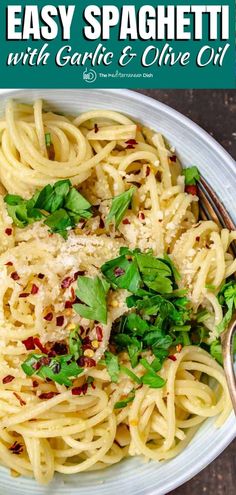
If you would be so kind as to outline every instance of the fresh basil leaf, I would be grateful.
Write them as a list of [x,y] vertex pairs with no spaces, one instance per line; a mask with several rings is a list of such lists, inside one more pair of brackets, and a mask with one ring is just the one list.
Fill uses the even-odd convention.
[[13,206],[19,205],[23,203],[24,203],[25,200],[20,196],[18,195],[7,194],[4,198],[4,202],[8,205]]
[[109,261],[102,265],[101,270],[106,279],[112,284],[115,288],[126,289],[131,292],[136,292],[140,286],[141,282],[141,279],[137,265],[135,261],[127,259],[125,255],[119,257]]
[[[169,334],[165,335],[163,331],[159,329],[155,329],[146,334],[143,339],[144,343],[147,347],[151,347],[154,348],[158,347],[166,350],[167,349],[172,345],[173,340]],[[156,327],[151,327],[154,328]]]
[[152,351],[155,357],[159,360],[162,365],[164,361],[168,355],[168,351],[164,349],[155,347],[154,348],[153,346]]
[[135,255],[140,272],[145,276],[150,274],[155,277],[153,278],[155,279],[157,275],[166,276],[171,276],[171,270],[168,265],[161,260],[149,254],[137,253]]
[[92,216],[92,212],[85,211],[91,208],[91,204],[74,188],[72,188],[67,195],[65,200],[65,204],[64,205],[65,209],[69,210],[81,216],[82,217],[88,218]]
[[132,186],[129,190],[117,196],[112,199],[112,204],[106,220],[106,225],[108,226],[114,219],[115,227],[117,228],[122,220],[131,202],[134,192],[136,188]]
[[73,355],[77,360],[82,354],[82,343],[81,339],[79,335],[79,326],[77,326],[74,330],[70,332],[69,339],[69,350],[71,355]]
[[120,365],[120,371],[128,376],[135,382],[139,384],[141,383],[141,379],[134,373],[128,368],[126,366],[122,365]]
[[222,349],[220,341],[216,340],[217,341],[212,342],[210,346],[210,353],[214,359],[220,363],[222,366],[223,364]]
[[236,283],[233,279],[231,281],[227,283],[222,287],[220,293],[219,291],[218,298],[220,303],[223,307],[227,308],[227,310],[221,322],[217,325],[217,329],[219,333],[223,332],[224,330],[228,325],[232,317],[234,308],[236,308]]
[[103,323],[107,323],[107,305],[106,298],[109,287],[110,286],[98,277],[91,278],[87,277],[78,277],[77,283],[78,289],[76,290],[76,294],[81,301],[86,304],[74,304],[73,307],[77,313],[78,313],[83,317],[92,320],[96,320]]
[[114,409],[120,409],[126,407],[129,403],[133,401],[135,397],[135,395],[133,395],[129,397],[128,398],[121,401],[116,402],[114,406]]
[[173,275],[176,282],[180,280],[181,280],[181,276],[179,272],[171,259],[167,254],[164,254],[163,262],[164,262],[168,265],[171,270]]
[[166,277],[166,278],[158,276],[157,277],[155,280],[151,281],[147,280],[149,279],[144,279],[146,285],[152,290],[156,292],[164,294],[170,292],[172,289],[172,283],[170,279]]
[[63,232],[67,235],[67,229],[71,228],[73,225],[69,216],[67,212],[63,209],[59,209],[50,215],[44,220],[44,224],[48,226],[52,232],[62,234]]
[[200,173],[197,167],[195,166],[194,166],[187,168],[183,169],[183,174],[185,178],[185,185],[195,185],[198,180],[199,182],[200,178]]
[[142,336],[146,333],[145,332],[149,330],[149,326],[147,322],[140,317],[140,316],[135,313],[131,313],[127,316],[126,323],[126,328],[131,331],[136,335],[138,336]]
[[45,133],[45,143],[48,148],[51,144],[52,142],[51,136],[51,133]]
[[14,223],[17,227],[22,228],[26,227],[29,223],[27,210],[26,203],[20,203],[22,204],[15,205],[11,205],[7,204],[7,210],[9,215],[12,219]]
[[142,350],[142,342],[137,339],[133,337],[132,336],[132,341],[127,347],[128,352],[132,368],[134,368],[137,366],[139,357]]
[[42,358],[48,358],[48,356],[44,354],[30,354],[21,366],[26,375],[30,376],[37,375],[44,379],[48,378],[60,384],[63,384],[69,387],[72,383],[71,378],[75,377],[82,373],[83,368],[79,367],[72,355],[58,356],[54,358],[50,358],[50,361],[48,365],[43,365],[37,369],[37,365],[39,365]]
[[26,375],[31,376],[37,373],[36,369],[33,367],[37,365],[37,364],[42,358],[43,357],[47,357],[46,355],[42,354],[36,354],[32,353],[28,355],[26,359],[21,366],[22,370],[24,371]]
[[39,195],[35,204],[35,207],[46,211],[52,213],[56,211],[62,207],[64,202],[65,197],[69,192],[71,185],[70,181],[66,179],[67,180],[62,180],[57,182],[52,186],[49,184],[42,189]]
[[112,353],[108,351],[106,351],[105,354],[105,360],[107,368],[107,370],[111,378],[112,383],[113,382],[117,382],[119,378],[120,368],[119,369],[118,357]]
[[65,356],[61,356],[56,358],[52,358],[48,366],[42,366],[37,373],[37,375],[43,378],[48,378],[60,384],[63,384],[67,386],[72,386],[72,381],[71,379],[76,377],[82,373],[83,369],[73,360],[71,355],[67,355]]
[[148,372],[144,374],[142,378],[142,383],[147,385],[151,388],[162,388],[166,383],[166,381],[158,375],[155,374],[155,372]]

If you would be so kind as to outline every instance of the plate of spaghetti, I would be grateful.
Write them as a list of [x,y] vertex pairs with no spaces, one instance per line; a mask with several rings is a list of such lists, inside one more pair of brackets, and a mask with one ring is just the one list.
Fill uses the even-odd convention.
[[117,489],[134,494],[165,494],[197,473],[225,448],[235,435],[235,423],[222,365],[220,334],[227,326],[236,304],[235,261],[230,246],[236,239],[236,232],[220,229],[216,223],[199,217],[198,182],[202,174],[214,188],[233,217],[232,205],[236,179],[233,160],[214,140],[187,119],[164,105],[128,91],[73,91],[18,91],[1,99],[0,140],[0,320],[0,476],[2,489],[11,494],[25,494],[32,490],[37,494],[58,494],[79,493],[86,495],[92,492],[106,495]]

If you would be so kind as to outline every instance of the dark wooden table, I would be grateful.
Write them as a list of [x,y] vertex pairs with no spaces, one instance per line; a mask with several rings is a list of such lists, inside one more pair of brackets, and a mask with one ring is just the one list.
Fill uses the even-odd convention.
[[[174,108],[190,118],[208,132],[236,159],[236,91],[232,90],[138,90],[142,93],[152,97]],[[236,439],[219,457],[199,474],[176,490],[172,491],[169,495],[232,495],[236,494]]]

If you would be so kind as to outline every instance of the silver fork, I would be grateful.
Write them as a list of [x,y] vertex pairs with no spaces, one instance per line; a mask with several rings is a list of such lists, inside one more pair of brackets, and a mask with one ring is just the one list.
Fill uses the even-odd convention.
[[[230,230],[235,230],[236,228],[230,216],[209,184],[202,177],[198,183],[198,186],[200,202],[200,215],[202,219],[213,220],[222,228],[227,228]],[[233,342],[236,329],[236,312],[234,312],[233,316],[228,326],[220,336],[222,348],[223,364],[227,382],[230,395],[235,414],[236,414],[236,379],[234,371]],[[231,249],[232,253],[236,256],[236,243],[232,242]]]

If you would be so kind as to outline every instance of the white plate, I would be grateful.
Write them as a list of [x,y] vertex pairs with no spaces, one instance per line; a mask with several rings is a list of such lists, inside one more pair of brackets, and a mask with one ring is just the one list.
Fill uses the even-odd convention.
[[[74,114],[91,109],[104,108],[120,111],[149,126],[162,132],[172,145],[176,147],[176,151],[185,166],[196,165],[215,190],[230,213],[234,221],[236,221],[235,201],[236,173],[235,162],[231,157],[213,138],[191,121],[169,107],[150,98],[128,90],[42,90],[27,90],[12,92],[0,94],[0,114],[2,114],[5,101],[8,96],[13,97],[24,102],[32,102],[35,98],[42,97],[47,107],[62,112],[68,112]],[[38,486],[34,481],[23,478],[11,478],[7,469],[0,468],[0,495],[25,495],[29,494],[40,495],[110,495],[114,493],[122,493],[132,495],[162,495],[167,493],[191,478],[205,467],[226,448],[236,435],[236,427],[235,418],[233,413],[221,429],[215,429],[213,420],[209,419],[202,425],[189,445],[179,456],[165,463],[144,462],[138,458],[128,459],[102,472],[96,472],[84,473],[66,477],[57,476],[52,484],[48,487]]]

